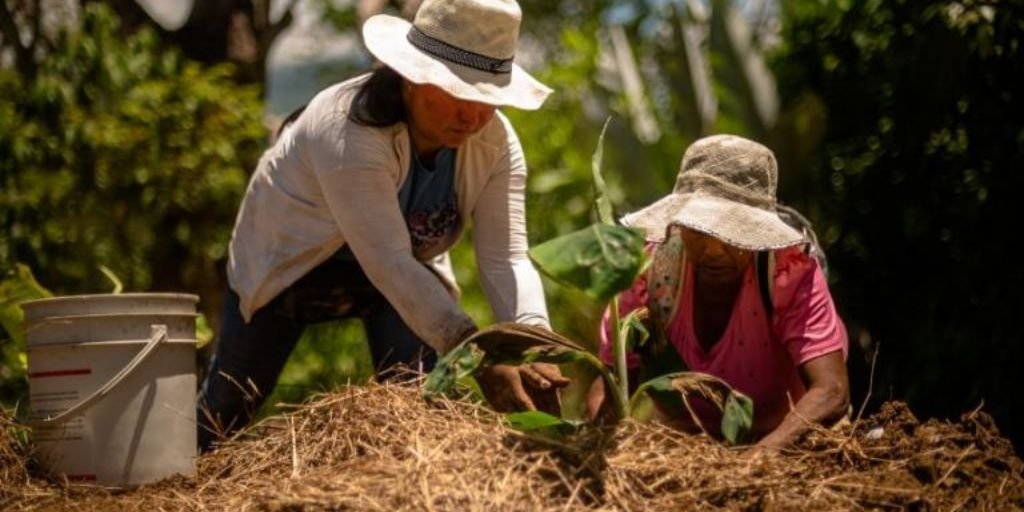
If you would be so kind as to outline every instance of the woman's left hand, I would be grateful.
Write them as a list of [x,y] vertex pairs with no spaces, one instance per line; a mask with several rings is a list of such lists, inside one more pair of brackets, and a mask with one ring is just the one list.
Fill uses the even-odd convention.
[[487,399],[495,410],[502,412],[539,410],[554,415],[560,415],[560,405],[558,390],[568,385],[571,381],[564,377],[557,365],[542,363],[533,363],[521,365],[496,364],[483,369],[476,377]]

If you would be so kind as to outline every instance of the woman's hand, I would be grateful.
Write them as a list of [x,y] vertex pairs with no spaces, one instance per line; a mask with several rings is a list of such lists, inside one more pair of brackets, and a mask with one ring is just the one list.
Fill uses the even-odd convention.
[[487,399],[496,411],[505,412],[538,410],[560,416],[560,405],[558,390],[568,385],[571,381],[564,377],[557,365],[542,363],[532,363],[521,365],[498,364],[486,367],[477,375],[477,379]]
[[587,419],[592,421],[598,418],[602,411],[606,399],[606,395],[604,379],[598,375],[591,384],[586,397],[586,415]]

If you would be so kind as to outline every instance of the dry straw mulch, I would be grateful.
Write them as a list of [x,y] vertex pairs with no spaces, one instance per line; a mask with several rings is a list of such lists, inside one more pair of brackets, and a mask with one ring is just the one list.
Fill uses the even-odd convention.
[[1024,510],[1024,466],[984,413],[971,412],[953,424],[934,420],[920,424],[903,404],[889,403],[876,415],[837,429],[813,432],[793,453],[752,460],[739,449],[728,449],[704,437],[684,435],[657,425],[624,424],[614,431],[592,432],[563,446],[531,439],[503,427],[498,416],[484,408],[459,402],[426,404],[414,385],[372,385],[330,393],[255,428],[248,439],[241,439],[199,459],[195,479],[178,478],[130,491],[66,486],[41,479],[27,471],[24,444],[15,440],[18,429],[8,416],[0,417],[0,510],[480,510],[846,510]]

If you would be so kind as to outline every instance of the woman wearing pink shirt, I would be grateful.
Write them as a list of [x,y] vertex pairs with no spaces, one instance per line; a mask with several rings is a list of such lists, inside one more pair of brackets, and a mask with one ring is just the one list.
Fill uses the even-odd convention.
[[[805,236],[781,220],[776,211],[777,165],[772,151],[759,144],[736,136],[724,135],[701,138],[686,150],[674,193],[623,219],[624,224],[646,229],[654,262],[632,288],[619,296],[622,315],[638,308],[649,308],[653,339],[630,358],[631,366],[645,374],[684,369],[715,375],[754,400],[754,434],[758,448],[786,448],[813,424],[834,421],[847,413],[849,400],[845,358],[848,340],[818,261],[808,253]],[[705,430],[716,434],[720,417],[716,409],[696,401],[694,409]],[[604,360],[611,362],[607,315],[602,331]],[[589,402],[594,412],[603,398],[603,385],[595,385]]]

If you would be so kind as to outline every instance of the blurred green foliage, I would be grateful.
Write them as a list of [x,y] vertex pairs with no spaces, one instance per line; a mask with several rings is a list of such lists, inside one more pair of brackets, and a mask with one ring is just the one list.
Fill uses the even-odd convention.
[[874,341],[880,345],[874,399],[906,399],[920,415],[955,416],[982,403],[1019,444],[1024,440],[1024,416],[1015,390],[1024,389],[1024,325],[1019,321],[1024,298],[1024,274],[1011,249],[1021,216],[1018,197],[1024,187],[1024,24],[1024,5],[1020,2],[836,0],[817,2],[784,2],[783,43],[774,62],[785,102],[820,105],[828,118],[822,141],[802,174],[803,201],[812,202],[826,236],[838,303],[851,331],[852,343]]
[[154,33],[145,30],[126,39],[119,33],[116,15],[98,4],[84,11],[81,28],[69,30],[60,35],[53,50],[41,61],[36,79],[27,83],[11,70],[0,70],[0,208],[4,234],[0,241],[0,263],[7,269],[16,261],[30,265],[41,281],[58,293],[108,291],[110,284],[99,268],[106,267],[121,279],[128,290],[185,290],[220,293],[218,264],[224,260],[233,218],[250,172],[264,144],[265,131],[261,124],[261,105],[254,89],[233,84],[227,66],[206,68],[183,59],[176,51],[162,48]]
[[38,283],[27,266],[18,264],[0,277],[0,331],[10,333],[10,339],[0,339],[0,407],[20,402],[28,392],[26,375],[27,371],[27,354],[24,327],[24,313],[20,306],[22,302],[47,298],[53,295]]
[[[16,262],[28,265],[42,284],[58,294],[106,292],[112,287],[102,268],[118,276],[129,291],[168,290],[200,293],[210,313],[224,286],[221,275],[233,219],[250,171],[265,142],[261,105],[255,89],[233,84],[228,66],[204,67],[182,58],[176,50],[163,48],[154,33],[146,30],[124,39],[113,12],[95,4],[84,11],[80,26],[64,31],[40,62],[35,77],[28,81],[11,69],[0,69],[0,255],[0,276],[14,270]],[[0,330],[6,369],[16,369],[20,362],[5,356],[24,353],[10,348],[10,336]]]

